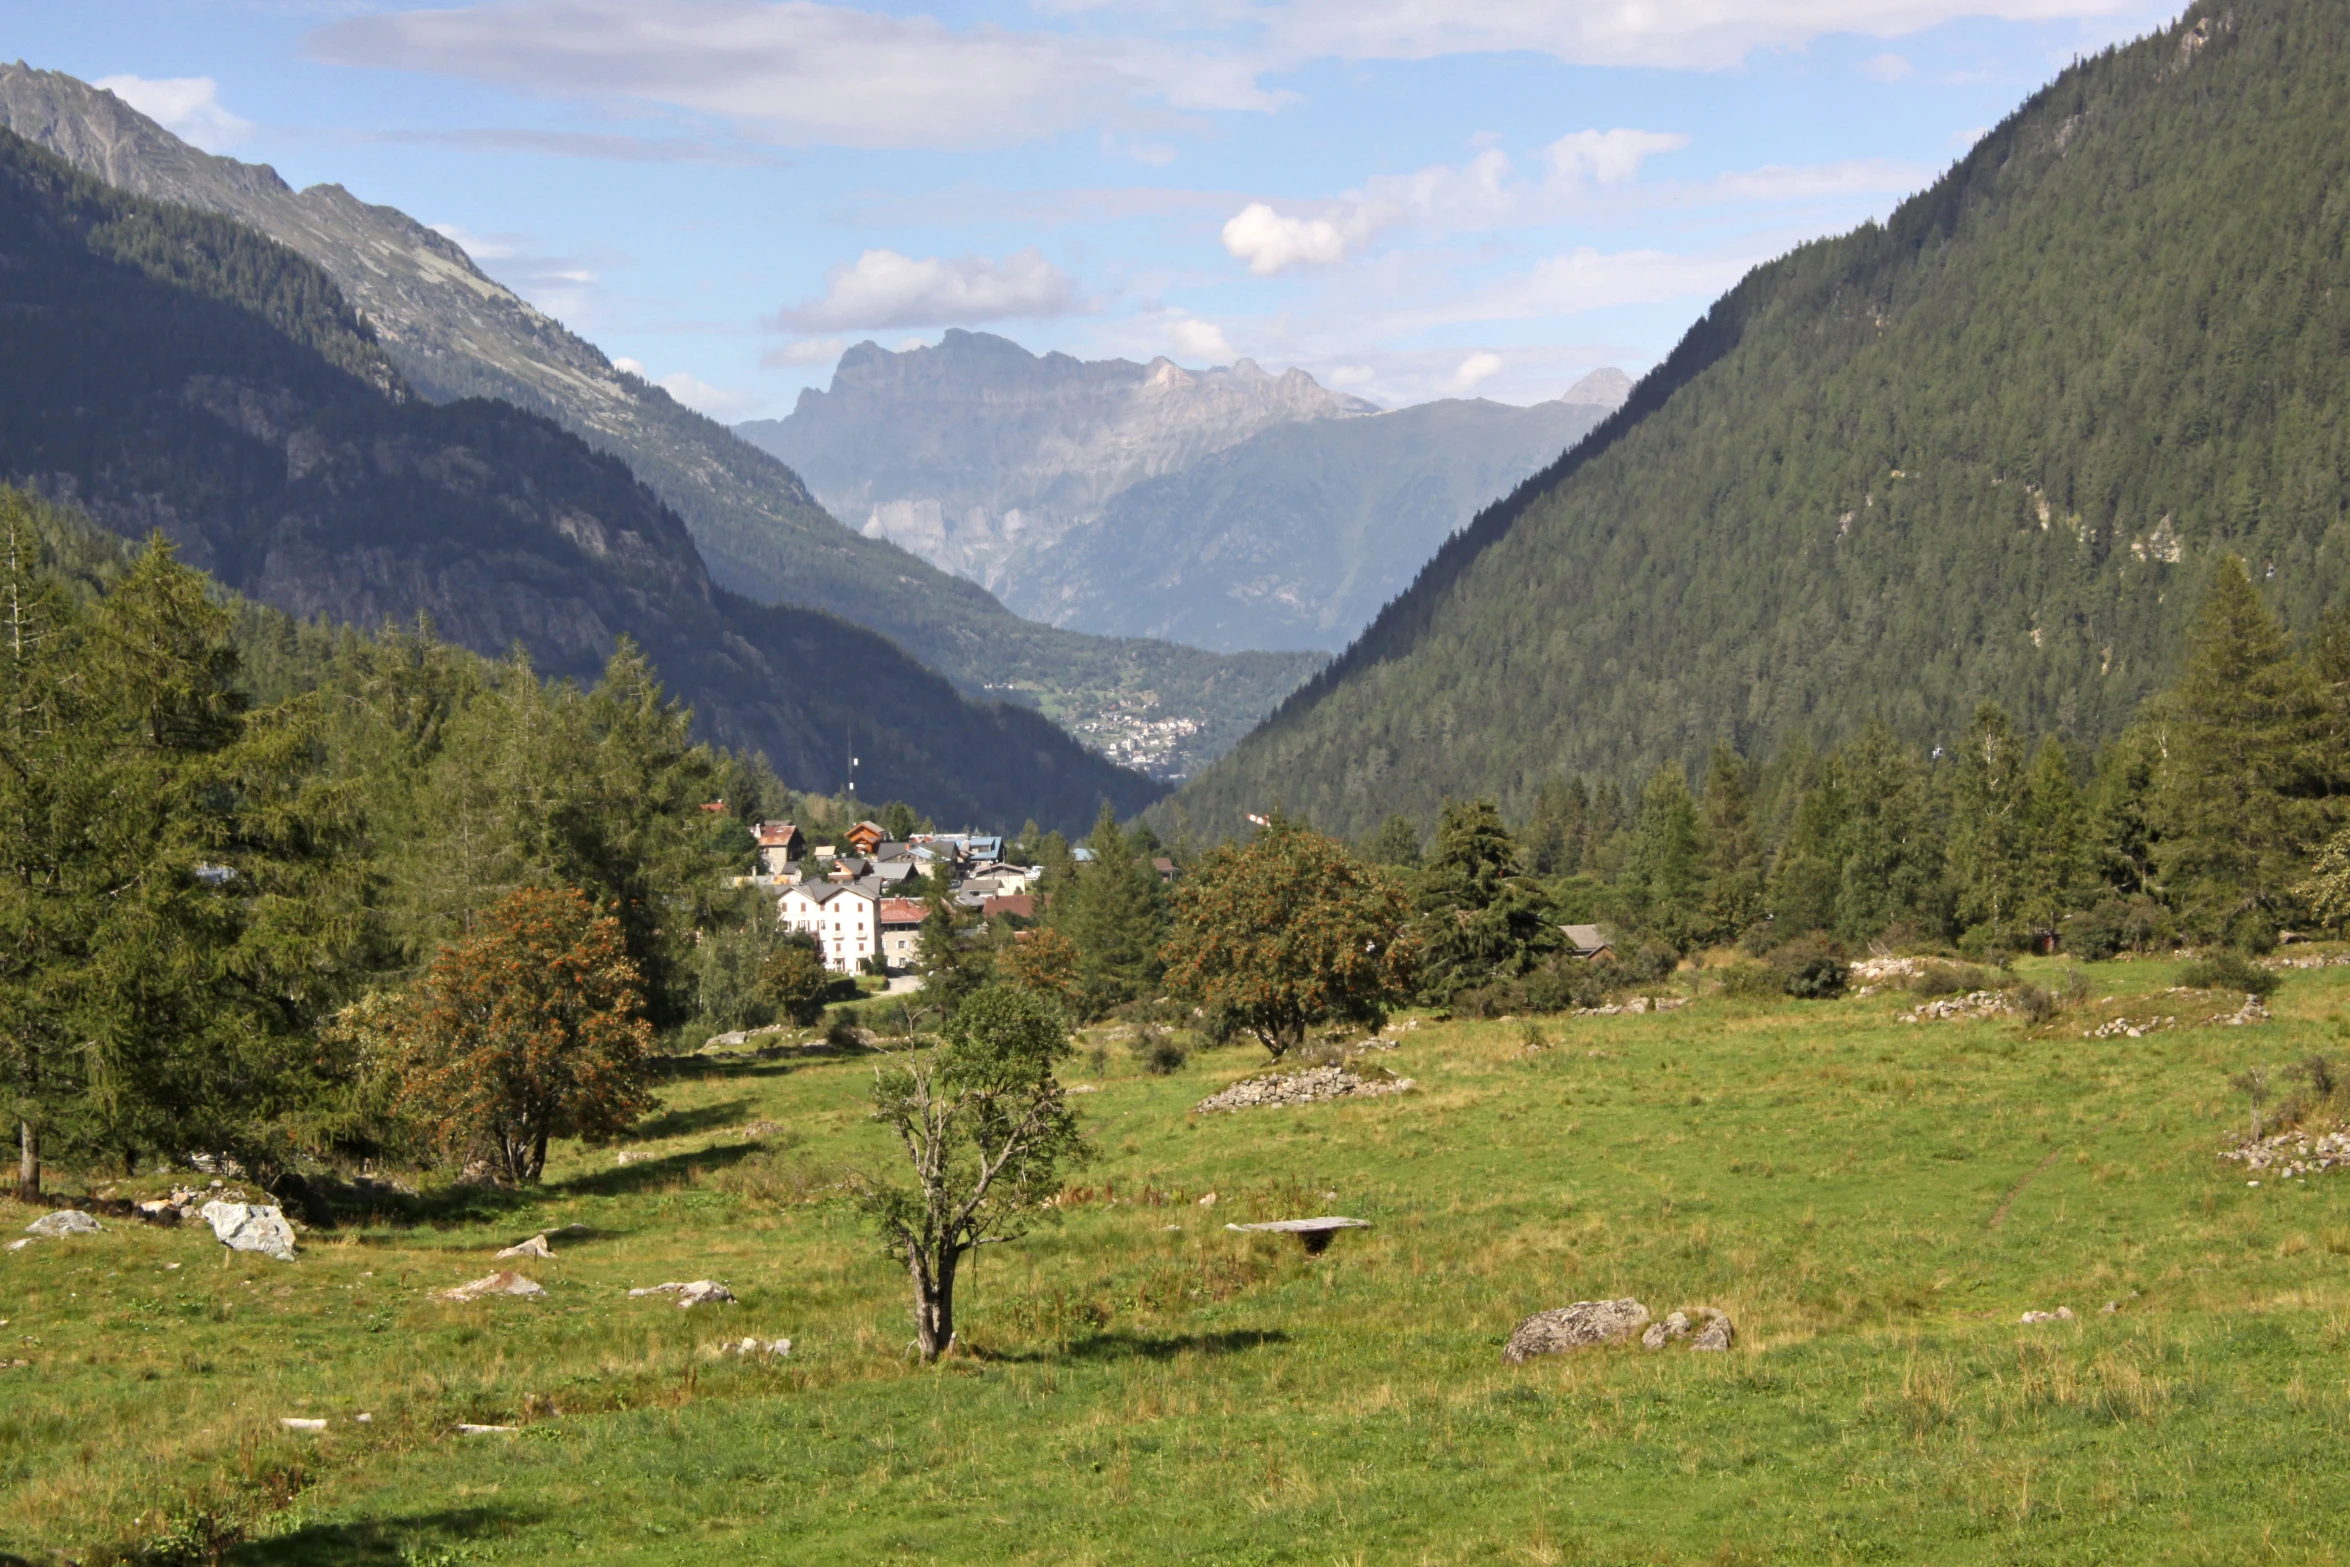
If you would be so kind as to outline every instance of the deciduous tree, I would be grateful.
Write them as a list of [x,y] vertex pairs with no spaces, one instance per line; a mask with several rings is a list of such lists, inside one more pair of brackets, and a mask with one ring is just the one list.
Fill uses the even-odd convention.
[[1226,844],[1211,852],[1173,891],[1174,927],[1166,952],[1170,986],[1211,1013],[1251,1032],[1276,1060],[1301,1046],[1312,1026],[1339,1021],[1375,1026],[1411,992],[1414,952],[1405,929],[1411,910],[1406,891],[1390,871],[1363,863],[1340,843],[1292,821],[1279,809],[1247,845]]
[[976,1247],[1018,1239],[1058,1188],[1061,1169],[1090,1155],[1055,1073],[1071,1050],[1066,1022],[1057,1002],[1031,991],[996,984],[968,996],[947,1026],[942,1043],[876,1068],[873,1117],[895,1135],[911,1169],[911,1185],[867,1180],[862,1196],[892,1255],[908,1270],[913,1296],[917,1347],[924,1361],[934,1360],[955,1342],[954,1293],[960,1261]]
[[412,1015],[400,1028],[397,1070],[406,1101],[442,1151],[452,1157],[486,1157],[510,1182],[538,1182],[553,1137],[608,1135],[622,1130],[653,1104],[648,1085],[652,1039],[637,972],[618,919],[595,910],[577,889],[525,887],[511,892],[479,919],[475,933],[450,944],[435,958],[412,996]]

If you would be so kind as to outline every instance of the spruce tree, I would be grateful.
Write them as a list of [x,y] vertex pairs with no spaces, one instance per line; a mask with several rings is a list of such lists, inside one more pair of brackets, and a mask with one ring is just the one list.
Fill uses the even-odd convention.
[[2193,625],[2181,678],[2162,704],[2165,755],[2157,788],[2156,817],[2161,836],[2153,851],[2167,892],[2193,933],[2261,946],[2298,901],[2293,889],[2330,824],[2328,714],[2315,672],[2289,650],[2276,620],[2258,596],[2240,560],[2224,556],[2217,564]]
[[1371,862],[1403,870],[1415,869],[1421,862],[1420,833],[1410,819],[1400,814],[1391,814],[1363,846],[1363,856]]
[[2029,776],[2019,912],[2035,933],[2052,934],[2065,913],[2080,904],[2087,837],[2087,811],[2074,778],[2070,756],[2062,740],[2053,736],[2043,740]]
[[1699,814],[1679,767],[1661,767],[1644,788],[1635,849],[1623,886],[1626,912],[1675,947],[1686,947],[1698,926],[1700,894],[1708,878]]
[[1752,815],[1751,781],[1746,763],[1728,743],[1717,743],[1710,756],[1703,803],[1705,850],[1708,878],[1702,901],[1705,938],[1718,941],[1733,941],[1762,915],[1764,886],[1763,853]]
[[1980,928],[2002,943],[2013,938],[2022,913],[2024,856],[2026,852],[2029,799],[2028,763],[2025,750],[2006,713],[1995,703],[1980,704],[1958,751],[1948,852],[1957,893],[1956,915],[1963,928]]
[[1114,809],[1106,801],[1087,843],[1092,860],[1076,867],[1072,885],[1054,899],[1050,924],[1072,940],[1081,952],[1086,1007],[1095,1015],[1147,994],[1163,970],[1159,952],[1165,941],[1165,901],[1158,877],[1119,825]]

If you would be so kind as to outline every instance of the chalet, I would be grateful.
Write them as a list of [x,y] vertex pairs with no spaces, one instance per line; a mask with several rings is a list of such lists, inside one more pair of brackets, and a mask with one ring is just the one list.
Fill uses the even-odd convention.
[[1035,900],[1032,896],[1018,895],[1014,896],[992,896],[985,898],[981,905],[982,916],[991,921],[1000,916],[1031,920],[1035,918]]
[[1174,861],[1167,857],[1156,857],[1151,860],[1152,867],[1162,884],[1170,884],[1176,879],[1177,869]]
[[887,832],[879,825],[870,821],[860,821],[846,831],[845,838],[850,851],[860,856],[871,857],[888,836]]
[[1586,959],[1593,959],[1603,956],[1614,957],[1613,944],[1595,924],[1569,924],[1562,927],[1569,955]]
[[814,937],[827,967],[838,972],[855,974],[866,960],[881,951],[879,921],[881,898],[878,884],[861,885],[813,881],[787,890],[778,901],[778,919],[784,929]]
[[927,905],[923,900],[907,898],[884,898],[880,904],[879,921],[883,957],[892,970],[912,969],[919,957],[920,930],[927,913]]
[[792,862],[801,858],[805,850],[803,835],[794,823],[784,821],[761,821],[754,828],[761,867],[768,875],[783,874]]

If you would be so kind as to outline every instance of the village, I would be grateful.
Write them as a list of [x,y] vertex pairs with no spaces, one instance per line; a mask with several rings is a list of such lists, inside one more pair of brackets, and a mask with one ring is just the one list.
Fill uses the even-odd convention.
[[[827,968],[845,975],[872,974],[890,977],[893,989],[919,989],[920,977],[913,973],[931,888],[942,888],[955,906],[974,912],[985,926],[1005,920],[1015,932],[1026,929],[1037,916],[1036,892],[1044,867],[1007,863],[1005,841],[1000,834],[927,832],[892,841],[881,824],[861,820],[842,833],[838,844],[810,844],[795,822],[767,820],[755,825],[759,869],[735,880],[735,885],[775,890],[778,922],[784,931],[813,937]],[[1151,864],[1162,882],[1171,882],[1177,872],[1173,860],[1159,856]],[[1081,845],[1070,852],[1079,865],[1092,861],[1092,850]]]

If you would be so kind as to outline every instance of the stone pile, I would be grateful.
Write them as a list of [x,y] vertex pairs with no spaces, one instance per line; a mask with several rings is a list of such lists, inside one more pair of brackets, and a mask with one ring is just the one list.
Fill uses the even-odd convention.
[[[216,1182],[210,1192],[175,1184],[167,1196],[138,1202],[134,1205],[141,1216],[150,1222],[171,1225],[192,1222],[198,1217],[203,1204],[216,1198],[227,1200],[230,1195]],[[244,1195],[241,1191],[234,1194],[234,1200],[242,1200]]]
[[2176,1026],[2176,1016],[2151,1016],[2143,1019],[2117,1017],[2092,1029],[2084,1031],[2082,1037],[2086,1039],[2107,1039],[2119,1037],[2140,1038],[2162,1028]]
[[765,1342],[755,1337],[746,1337],[738,1341],[721,1345],[713,1352],[721,1356],[730,1354],[738,1358],[789,1356],[793,1342],[788,1338],[780,1338]]
[[1912,1011],[1900,1015],[1899,1022],[1914,1023],[1929,1020],[1983,1019],[2007,1015],[2014,1011],[2012,1000],[2004,991],[1978,990],[1965,995],[1941,998],[1925,1002]]
[[1580,1017],[1635,1015],[1676,1010],[1689,1004],[1689,998],[1665,996],[1637,996],[1620,1003],[1609,1003],[1599,1007],[1575,1009],[1570,1015]]
[[2292,1178],[2350,1166],[2350,1127],[2313,1135],[2305,1129],[2291,1130],[2222,1151],[2220,1157],[2242,1163],[2248,1170],[2259,1172],[2275,1171],[2280,1178]]
[[1298,1105],[1344,1098],[1399,1094],[1417,1087],[1413,1079],[1389,1076],[1363,1077],[1340,1065],[1329,1065],[1290,1075],[1246,1079],[1194,1105],[1196,1114],[1263,1106]]
[[1914,979],[1927,971],[1927,961],[1912,957],[1870,957],[1857,960],[1849,965],[1848,974],[1850,982],[1865,985],[1881,985],[1889,981]]
[[2305,970],[2350,965],[2350,952],[2292,957],[2272,957],[2261,960],[2262,966],[2280,970]]
[[2205,1020],[2209,1026],[2242,1026],[2269,1021],[2271,1014],[2257,995],[2247,993],[2242,1006],[2233,1013],[2215,1015]]
[[1648,1326],[1641,1338],[1643,1348],[1652,1351],[1664,1349],[1671,1342],[1688,1340],[1687,1348],[1693,1352],[1721,1352],[1730,1349],[1734,1338],[1734,1328],[1728,1315],[1717,1308],[1702,1306],[1693,1309],[1705,1320],[1702,1329],[1695,1324],[1688,1313],[1677,1310]]

